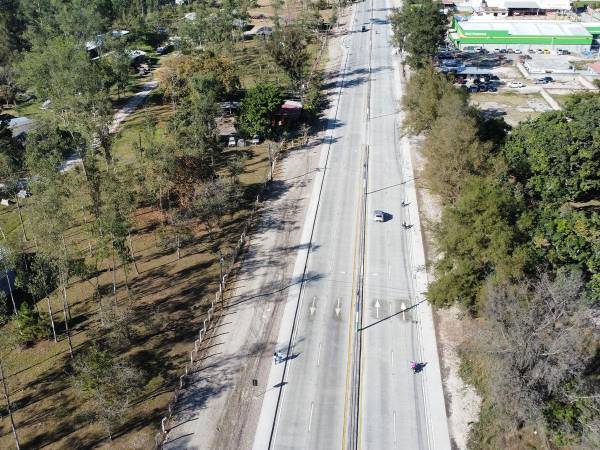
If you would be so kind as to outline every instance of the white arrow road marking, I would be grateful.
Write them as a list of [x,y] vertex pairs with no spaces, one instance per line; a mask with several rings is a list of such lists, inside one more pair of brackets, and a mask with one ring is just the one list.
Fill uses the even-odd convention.
[[379,300],[376,300],[375,306],[376,310],[376,316],[378,320],[379,318],[379,309],[381,305],[380,304]]
[[402,314],[403,320],[407,320],[405,318],[405,312],[406,306],[404,302],[401,305]]
[[323,344],[319,343],[319,347],[317,361],[317,366],[321,365],[320,364],[320,358],[322,345]]
[[334,310],[337,317],[338,315],[338,318],[341,311],[341,307],[340,305],[341,301],[341,298],[338,297],[337,300],[337,304]]
[[313,301],[310,307],[309,306],[310,315],[314,315],[314,314],[316,310],[316,296],[314,296],[313,299]]
[[308,430],[310,433],[311,427],[313,414],[314,406],[314,402],[311,402],[311,405],[309,419]]

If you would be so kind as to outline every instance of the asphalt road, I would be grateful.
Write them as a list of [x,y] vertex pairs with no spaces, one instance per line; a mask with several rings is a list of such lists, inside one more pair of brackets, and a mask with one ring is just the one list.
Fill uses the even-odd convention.
[[[431,312],[428,305],[422,302],[426,279],[420,267],[424,262],[416,204],[408,147],[399,135],[398,126],[402,116],[398,101],[402,86],[390,44],[391,29],[387,19],[393,0],[369,0],[354,5],[353,19],[345,41],[348,49],[337,112],[332,124],[332,140],[327,152],[322,189],[314,193],[318,206],[304,271],[304,282],[297,298],[290,292],[290,308],[297,306],[293,322],[284,318],[277,350],[288,351],[287,361],[273,366],[272,373],[282,377],[266,394],[253,448],[294,449],[445,449],[450,448]],[[375,208],[386,212],[386,221],[378,224],[371,219]],[[420,373],[414,375],[408,366],[413,359],[425,365]],[[402,227],[403,222],[413,226],[408,229]],[[402,315],[403,306],[409,309]]]

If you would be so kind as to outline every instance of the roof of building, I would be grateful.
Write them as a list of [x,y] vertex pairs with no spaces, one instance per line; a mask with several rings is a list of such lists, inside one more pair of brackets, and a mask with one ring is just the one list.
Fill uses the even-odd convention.
[[34,121],[26,117],[17,117],[9,120],[8,127],[11,130],[13,137],[17,137],[26,132],[34,126]]
[[493,20],[487,21],[474,19],[470,20],[464,20],[457,23],[465,35],[482,36],[492,32],[505,32],[509,35],[518,36],[569,36],[586,37],[591,36],[587,29],[579,23],[563,21],[533,20],[516,21],[512,20]]
[[595,74],[600,74],[600,62],[595,62],[597,63],[590,64],[588,65],[588,69],[592,72],[597,73]]
[[[553,10],[570,10],[570,0],[487,0],[486,2],[488,7],[519,9],[530,9]],[[471,0],[470,5],[476,9],[481,6],[482,0]]]

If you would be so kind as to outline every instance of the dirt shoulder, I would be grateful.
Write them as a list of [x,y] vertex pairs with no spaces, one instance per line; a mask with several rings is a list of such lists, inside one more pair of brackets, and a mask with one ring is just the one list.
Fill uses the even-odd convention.
[[[474,388],[463,381],[459,374],[460,365],[459,348],[468,339],[469,320],[463,316],[459,308],[454,306],[447,309],[434,309],[434,318],[441,363],[441,367],[449,429],[453,448],[466,450],[471,423],[478,421],[481,400]],[[423,184],[420,177],[425,161],[419,150],[422,141],[419,137],[411,138],[411,148],[414,171],[417,179],[417,193],[426,257],[428,263],[435,260],[436,256],[432,233],[432,227],[440,218],[442,209],[439,201]],[[434,276],[430,266],[427,273],[431,281]]]

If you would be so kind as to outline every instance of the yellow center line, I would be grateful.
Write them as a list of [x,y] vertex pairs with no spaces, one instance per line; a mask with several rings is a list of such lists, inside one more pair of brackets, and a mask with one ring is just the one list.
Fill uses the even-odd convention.
[[[357,260],[358,242],[360,235],[360,207],[356,216],[354,249],[352,277],[352,286],[350,302],[350,311],[348,325],[348,341],[347,364],[346,378],[345,395],[343,428],[342,441],[342,450],[345,450],[346,446],[347,434],[348,402],[350,390],[350,372],[352,359],[353,339],[352,326],[355,314],[355,307],[356,279],[356,266]],[[362,186],[362,169],[359,173],[359,186]],[[361,152],[361,170],[362,167],[364,152]],[[359,191],[362,197],[362,191]]]

